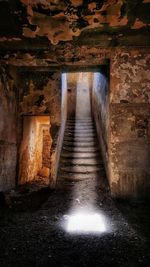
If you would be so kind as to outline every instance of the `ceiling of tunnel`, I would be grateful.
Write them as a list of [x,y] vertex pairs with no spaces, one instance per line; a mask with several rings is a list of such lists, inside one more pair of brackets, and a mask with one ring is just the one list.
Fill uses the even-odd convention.
[[43,41],[47,42],[50,45],[56,45],[62,42],[73,41],[80,44],[92,44],[97,41],[101,46],[107,46],[111,40],[113,42],[118,39],[125,36],[135,36],[135,39],[139,38],[140,42],[144,42],[144,38],[146,38],[146,44],[149,44],[150,15],[150,0],[94,0],[96,1],[88,0],[11,0],[0,0],[0,42],[13,41],[18,42],[25,40],[30,40],[39,43]]

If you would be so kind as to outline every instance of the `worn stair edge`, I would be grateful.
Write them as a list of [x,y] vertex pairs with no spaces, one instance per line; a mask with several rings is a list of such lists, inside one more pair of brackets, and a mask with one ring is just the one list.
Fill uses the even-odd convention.
[[66,126],[72,126],[73,127],[77,125],[78,126],[91,126],[95,127],[95,124],[92,122],[84,122],[86,123],[80,122],[66,122]]
[[60,180],[78,181],[88,179],[94,179],[99,177],[99,173],[94,173],[82,174],[78,174],[78,175],[74,173],[61,173],[58,178],[60,182]]
[[92,138],[96,137],[96,133],[92,132],[94,133],[88,133],[90,132],[85,133],[81,132],[83,133],[77,133],[71,132],[73,133],[69,132],[65,132],[64,137],[64,138],[69,136],[72,137],[78,138],[79,137],[86,137],[84,138],[89,137],[89,138],[94,137]]
[[77,123],[80,122],[78,123],[92,122],[93,124],[93,120],[90,118],[84,118],[82,119],[67,119],[67,122],[72,122]]
[[95,126],[93,125],[86,125],[88,124],[82,125],[76,125],[78,124],[72,125],[68,125],[67,123],[66,128],[67,129],[95,129]]
[[99,145],[95,142],[71,142],[65,141],[62,143],[66,146],[73,147],[96,147]]
[[68,146],[63,146],[63,150],[67,151],[76,152],[82,153],[93,152],[97,152],[100,150],[96,147],[68,147],[70,146],[66,147]]
[[61,158],[82,158],[89,159],[93,158],[96,159],[96,158],[100,161],[102,161],[102,155],[101,157],[100,153],[96,152],[90,152],[92,153],[88,152],[90,153],[86,152],[85,153],[83,152],[75,152],[67,151],[69,152],[65,151],[62,151],[61,156]]
[[61,158],[60,161],[60,165],[62,164],[66,166],[69,165],[67,166],[74,165],[78,165],[91,166],[95,165],[102,166],[102,163],[97,159],[90,159],[92,158],[87,159],[83,158],[77,159],[72,158],[74,159],[68,159],[68,160]]
[[81,166],[77,165],[72,165],[74,166],[66,166],[60,167],[60,170],[64,172],[75,173],[91,173],[98,172],[100,171],[100,167],[98,166],[89,166],[79,165]]
[[81,142],[82,144],[82,142],[86,143],[90,143],[97,142],[97,138],[90,138],[80,137],[76,138],[72,137],[66,137],[65,136],[64,141],[73,142]]
[[74,133],[78,132],[82,132],[80,133],[84,132],[82,133],[86,132],[84,133],[89,132],[91,133],[92,131],[92,133],[96,131],[95,130],[94,128],[88,129],[83,128],[81,129],[72,128],[68,129],[66,128],[65,132],[76,132]]

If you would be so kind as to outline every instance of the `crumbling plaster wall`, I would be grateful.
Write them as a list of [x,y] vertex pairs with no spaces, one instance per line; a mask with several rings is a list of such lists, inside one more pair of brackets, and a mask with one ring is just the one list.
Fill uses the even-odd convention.
[[0,191],[4,191],[12,188],[15,186],[16,176],[17,153],[17,108],[16,95],[15,80],[12,78],[15,77],[14,73],[6,68],[1,66],[0,69]]
[[110,171],[109,175],[111,191],[114,196],[121,197],[136,197],[149,196],[150,184],[150,68],[150,60],[149,49],[144,49],[116,49],[116,52],[112,54],[110,76],[111,74],[110,99],[110,120],[109,159],[109,164]]
[[54,71],[41,71],[36,70],[36,66],[34,70],[22,71],[20,73],[20,108],[20,114],[25,115],[23,114],[29,115],[27,114],[38,115],[46,114],[45,115],[49,114],[51,118],[51,122],[56,128],[60,126],[60,118],[61,114],[60,109],[61,94],[60,87],[60,73],[58,73]]
[[119,28],[124,29],[134,29],[134,30],[143,28],[149,25],[149,0],[136,0],[132,1],[128,0],[105,0],[97,1],[69,0],[71,1],[41,0],[37,1],[31,0],[19,0],[22,4],[26,11],[27,21],[26,19],[26,24],[22,25],[22,32],[23,36],[30,38],[36,38],[36,36],[45,36],[53,44],[57,44],[61,41],[68,41],[73,39],[73,37],[77,37],[86,31],[94,29],[99,29],[99,32],[106,32],[116,30]]

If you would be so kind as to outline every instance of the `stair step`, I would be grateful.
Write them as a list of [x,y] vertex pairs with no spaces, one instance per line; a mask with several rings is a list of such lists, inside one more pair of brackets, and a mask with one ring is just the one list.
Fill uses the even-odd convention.
[[66,127],[67,125],[70,126],[76,126],[74,125],[79,126],[95,126],[94,122],[93,121],[89,121],[81,122],[83,121],[77,122],[73,122],[67,121],[66,123]]
[[69,159],[67,158],[71,159],[69,158],[76,159],[80,158],[89,159],[96,159],[96,158],[100,160],[98,161],[101,161],[101,157],[99,152],[84,152],[86,153],[82,152],[75,152],[67,151],[69,152],[65,151],[62,151],[61,156],[62,158],[66,158]]
[[70,137],[74,136],[72,137],[85,137],[86,138],[91,137],[89,138],[94,137],[92,138],[96,137],[96,133],[94,132],[92,132],[88,133],[90,132],[84,133],[86,132],[82,133],[84,132],[80,133],[82,132],[78,133],[80,132],[76,133],[78,132],[74,133],[76,132],[65,132],[64,137],[72,136]]
[[86,143],[90,143],[97,142],[97,139],[95,137],[91,138],[93,137],[88,138],[90,137],[81,136],[81,137],[67,136],[68,137],[64,137],[64,141],[73,142],[81,142],[82,144],[82,142]]
[[96,158],[70,158],[66,160],[66,159],[61,158],[60,163],[61,164],[65,164],[65,166],[77,165],[92,166],[90,165],[94,166],[92,165],[96,166],[94,165],[98,166],[97,165],[101,167],[103,167],[103,163],[99,163],[101,162]]
[[64,137],[68,136],[83,137],[83,136],[88,137],[93,137],[97,138],[96,132],[94,131],[89,130],[91,131],[80,131],[82,130],[78,131],[74,131],[68,130],[70,131],[65,131]]
[[83,142],[85,141],[80,142],[82,141],[78,142],[79,141],[74,142],[70,141],[66,141],[64,140],[63,144],[66,146],[72,147],[70,146],[75,147],[92,147],[97,146],[99,145],[95,142]]
[[90,121],[92,122],[85,122],[87,121],[83,122],[72,122],[68,121],[67,120],[66,125],[73,126],[77,125],[78,126],[87,126],[85,125],[90,126],[94,126],[94,122]]
[[87,118],[76,119],[78,118],[67,119],[67,122],[90,122],[88,121],[93,122],[92,118],[90,117],[85,117]]
[[82,125],[84,124],[80,125],[76,125],[78,124],[72,125],[68,125],[67,123],[66,128],[67,129],[94,129],[95,131],[95,129],[94,125],[86,125],[88,124]]
[[89,129],[81,128],[83,129],[78,129],[72,128],[68,129],[66,128],[65,132],[95,132],[95,129],[93,128]]
[[71,132],[69,131],[74,132],[76,131],[77,133],[78,131],[83,132],[81,131],[86,132],[92,132],[90,131],[94,132],[93,131],[95,132],[95,128],[93,127],[69,127],[67,125],[65,131],[67,132]]
[[78,165],[75,165],[71,166],[65,166],[60,168],[60,170],[64,171],[62,172],[77,173],[93,173],[98,172],[100,171],[100,167],[98,166],[90,166]]
[[70,173],[62,173],[59,175],[59,179],[61,179],[71,181],[79,181],[87,179],[94,179],[99,177],[99,173],[92,173],[84,174],[80,173],[82,174]]
[[98,147],[75,147],[63,146],[63,150],[74,152],[83,152],[81,153],[86,152],[84,153],[89,152],[98,152],[99,151]]

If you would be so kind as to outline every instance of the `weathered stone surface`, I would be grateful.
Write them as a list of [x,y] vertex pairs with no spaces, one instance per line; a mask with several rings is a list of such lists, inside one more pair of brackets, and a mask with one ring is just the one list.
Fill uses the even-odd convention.
[[126,49],[120,50],[116,48],[116,52],[112,54],[111,69],[111,83],[112,89],[110,95],[110,101],[113,103],[119,103],[123,102],[130,103],[150,103],[150,68],[149,70],[150,63],[150,59],[149,50],[140,49],[131,49],[127,51]]
[[39,115],[50,114],[52,123],[54,122],[59,125],[60,123],[60,93],[61,95],[60,88],[60,74],[55,72],[49,73],[51,72],[40,72],[26,71],[20,74],[20,113],[22,114]]
[[110,99],[111,103],[110,108],[110,145],[109,149],[110,161],[110,180],[113,196],[133,196],[138,197],[149,194],[150,183],[149,185],[150,171],[149,163],[150,153],[149,135],[150,125],[150,119],[149,115],[150,113],[149,94],[150,90],[149,83],[149,54],[142,50],[120,51],[113,57],[111,67],[111,86]]
[[112,193],[114,196],[135,197],[140,197],[142,196],[149,197],[150,183],[149,184],[150,172],[150,166],[149,162],[150,154],[149,131],[150,119],[149,121],[150,108],[150,104],[144,105],[136,104],[112,104],[111,107],[111,115],[110,144],[109,151],[110,159],[109,163],[110,171],[110,181]]
[[16,95],[16,91],[14,77],[12,77],[13,73],[2,66],[0,69],[0,117],[1,115],[0,122],[0,191],[9,189],[14,187],[16,183],[16,175],[17,155],[17,110]]

